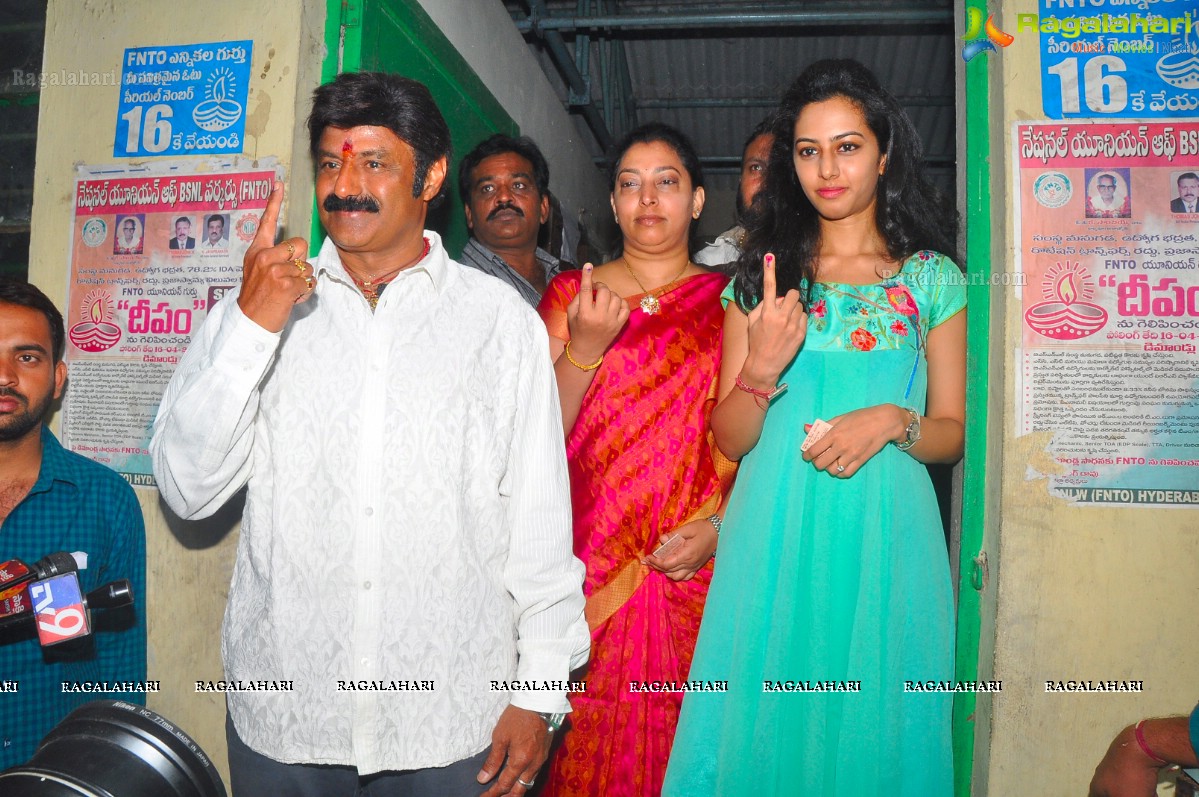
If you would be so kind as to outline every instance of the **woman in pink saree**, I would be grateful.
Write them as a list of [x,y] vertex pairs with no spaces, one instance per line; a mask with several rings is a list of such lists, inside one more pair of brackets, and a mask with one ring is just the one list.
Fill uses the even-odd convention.
[[[574,516],[575,553],[586,564],[586,614],[593,638],[584,692],[571,695],[573,713],[547,774],[543,797],[652,797],[659,795],[674,734],[710,578],[722,505],[735,468],[716,451],[707,423],[717,395],[723,313],[719,297],[728,279],[689,261],[689,227],[703,207],[702,175],[694,148],[683,134],[663,125],[646,125],[630,133],[619,146],[612,177],[612,206],[623,235],[623,256],[611,262],[558,275],[549,286],[539,308],[548,328],[563,409]],[[669,540],[671,548],[656,555],[655,550]]]

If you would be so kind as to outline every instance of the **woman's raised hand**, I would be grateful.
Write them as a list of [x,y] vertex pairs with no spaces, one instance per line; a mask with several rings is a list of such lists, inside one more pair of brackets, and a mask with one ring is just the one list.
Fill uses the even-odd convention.
[[592,362],[602,356],[627,323],[630,313],[628,302],[602,283],[593,283],[593,265],[588,263],[583,266],[579,291],[567,307],[567,320],[571,338],[570,345],[575,358],[585,362]]
[[777,383],[780,375],[795,357],[805,338],[808,317],[801,304],[799,292],[792,288],[782,297],[778,297],[775,273],[775,256],[767,252],[763,265],[763,293],[761,301],[748,314],[748,353],[741,372],[742,378],[750,386],[771,390]]

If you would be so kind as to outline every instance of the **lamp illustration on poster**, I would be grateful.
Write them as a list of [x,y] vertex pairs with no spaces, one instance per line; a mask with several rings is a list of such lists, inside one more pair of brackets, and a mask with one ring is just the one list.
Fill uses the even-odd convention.
[[1075,340],[1090,336],[1102,329],[1107,322],[1108,315],[1104,308],[1090,301],[1094,295],[1094,282],[1086,268],[1075,262],[1059,262],[1048,270],[1043,281],[1043,292],[1047,300],[1031,306],[1024,314],[1027,325],[1041,335],[1056,340]]

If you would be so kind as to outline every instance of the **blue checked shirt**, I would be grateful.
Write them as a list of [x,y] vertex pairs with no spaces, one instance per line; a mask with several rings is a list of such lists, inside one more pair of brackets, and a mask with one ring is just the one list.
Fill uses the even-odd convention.
[[145,692],[97,693],[64,691],[63,685],[146,681],[145,570],[145,536],[143,518],[133,490],[119,475],[104,466],[64,449],[49,430],[42,428],[42,465],[36,483],[0,526],[0,563],[16,558],[30,564],[52,552],[87,552],[88,568],[78,573],[84,592],[115,579],[126,578],[132,582],[135,607],[92,612],[93,639],[42,649],[33,630],[0,630],[0,771],[29,760],[41,739],[74,708],[95,699],[116,699],[145,704]]

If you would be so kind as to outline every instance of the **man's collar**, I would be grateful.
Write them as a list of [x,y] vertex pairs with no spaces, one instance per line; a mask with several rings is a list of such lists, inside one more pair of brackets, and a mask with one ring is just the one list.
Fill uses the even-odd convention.
[[41,463],[37,480],[28,493],[33,494],[48,491],[53,482],[57,481],[76,486],[80,483],[79,463],[68,454],[51,431],[43,423],[40,435],[42,447]]
[[[548,279],[556,275],[560,269],[560,260],[539,246],[534,249],[534,257],[545,270]],[[495,264],[506,268],[516,273],[508,263],[471,235],[464,249],[472,248],[482,257],[491,261]]]
[[[422,235],[429,241],[429,252],[417,263],[406,268],[397,275],[396,280],[419,273],[425,274],[437,292],[441,292],[445,285],[448,277],[447,260],[440,236],[433,231],[425,230]],[[327,236],[314,263],[314,270],[318,277],[323,273],[353,286],[353,281],[344,267],[337,248]]]

